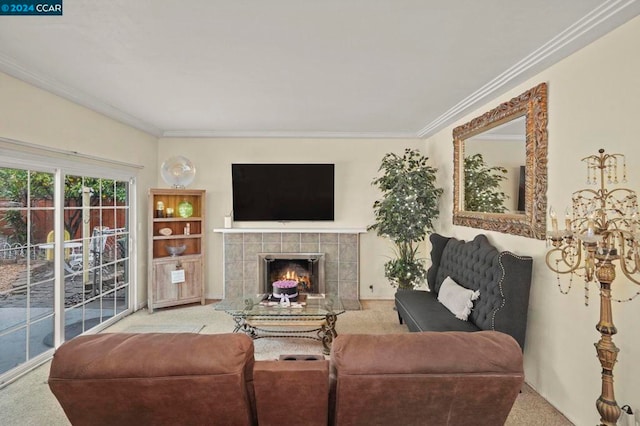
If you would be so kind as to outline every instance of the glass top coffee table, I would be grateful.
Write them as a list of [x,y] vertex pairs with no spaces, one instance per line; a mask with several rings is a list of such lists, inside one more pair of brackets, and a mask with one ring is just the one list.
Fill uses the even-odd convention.
[[290,337],[314,339],[323,343],[323,354],[329,355],[332,341],[337,335],[335,328],[338,316],[345,311],[339,297],[330,295],[303,295],[298,296],[298,301],[285,305],[268,299],[268,295],[257,295],[253,297],[243,297],[228,301],[225,311],[233,317],[235,324],[234,332],[243,332],[254,339],[269,337]]

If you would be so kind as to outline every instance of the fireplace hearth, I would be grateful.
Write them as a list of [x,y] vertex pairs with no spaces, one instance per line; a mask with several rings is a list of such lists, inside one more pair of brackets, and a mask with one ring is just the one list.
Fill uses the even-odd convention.
[[325,293],[325,273],[324,269],[325,257],[324,253],[258,253],[258,265],[259,287],[262,293],[272,293],[272,283],[281,280],[293,280],[298,282],[298,292],[303,293],[314,294]]

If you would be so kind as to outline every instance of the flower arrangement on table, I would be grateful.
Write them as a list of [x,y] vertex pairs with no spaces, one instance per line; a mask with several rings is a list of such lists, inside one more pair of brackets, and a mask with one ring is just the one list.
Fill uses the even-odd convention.
[[292,302],[297,300],[298,292],[298,282],[293,280],[279,280],[272,283],[273,293],[272,295],[274,299],[279,299],[281,304],[285,304],[286,305]]

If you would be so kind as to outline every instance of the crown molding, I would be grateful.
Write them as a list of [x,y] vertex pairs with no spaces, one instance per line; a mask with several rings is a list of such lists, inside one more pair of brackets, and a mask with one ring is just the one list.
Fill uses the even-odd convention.
[[198,131],[190,130],[170,130],[163,132],[162,137],[171,138],[305,138],[320,139],[324,138],[343,139],[417,139],[418,135],[411,132],[323,132],[317,131],[313,132],[299,131],[212,131],[202,130]]
[[[628,7],[634,5],[639,9],[637,0],[609,0],[596,8],[545,44],[477,90],[418,131],[418,136],[424,138],[432,135],[460,117],[472,107],[478,105],[500,89],[507,90],[511,88],[508,84],[530,72],[539,72],[543,70],[536,67],[545,61],[557,55],[561,58],[574,52],[568,45],[579,39],[593,34],[595,28],[600,26],[601,33],[597,36],[602,36],[615,27],[605,25],[614,21],[618,14]],[[625,21],[636,15],[631,13],[625,16]],[[578,45],[576,50],[582,45]]]
[[158,128],[114,107],[89,95],[55,80],[28,70],[18,64],[8,56],[0,54],[0,71],[20,80],[28,83],[49,92],[115,120],[157,137],[161,135],[162,131]]

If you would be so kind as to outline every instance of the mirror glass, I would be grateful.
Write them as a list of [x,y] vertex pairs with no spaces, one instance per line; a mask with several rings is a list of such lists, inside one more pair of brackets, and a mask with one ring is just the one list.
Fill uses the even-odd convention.
[[492,213],[508,213],[525,214],[524,186],[526,155],[525,145],[526,141],[526,116],[521,116],[510,121],[474,136],[464,141],[464,168],[465,172],[464,181],[465,186],[464,195],[464,210]]
[[453,132],[454,144],[454,224],[537,238],[544,239],[546,226],[546,201],[547,105],[546,84],[543,83],[461,126],[455,128]]

